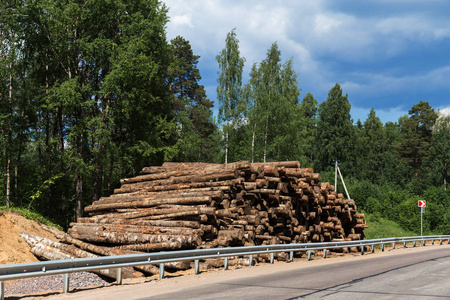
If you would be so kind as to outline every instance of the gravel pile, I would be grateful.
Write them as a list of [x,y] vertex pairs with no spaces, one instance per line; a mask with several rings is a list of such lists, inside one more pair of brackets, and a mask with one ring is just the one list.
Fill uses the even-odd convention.
[[[8,282],[5,285],[5,296],[14,295],[33,294],[45,292],[62,292],[63,288],[63,274],[59,275],[55,275],[29,278]],[[95,286],[105,286],[111,284],[112,280],[108,281],[95,274],[87,272],[70,273],[69,289],[70,291],[74,289]]]

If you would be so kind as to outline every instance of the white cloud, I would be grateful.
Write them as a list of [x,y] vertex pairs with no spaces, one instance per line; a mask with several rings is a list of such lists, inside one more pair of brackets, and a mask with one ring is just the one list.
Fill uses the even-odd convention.
[[385,35],[391,35],[400,36],[405,38],[422,40],[437,39],[448,37],[450,36],[450,29],[448,26],[442,27],[434,21],[421,14],[416,14],[398,17],[393,17],[382,19],[375,24],[375,28],[381,33]]
[[331,31],[339,30],[339,28],[342,24],[342,21],[336,18],[322,14],[318,14],[315,18],[314,23],[314,29],[315,33],[320,34],[326,34],[330,32]]
[[[405,67],[395,65],[397,59],[401,60],[408,56],[409,52],[436,40],[444,40],[450,37],[450,19],[444,14],[425,12],[419,9],[415,10],[409,0],[379,0],[372,4],[382,8],[391,5],[404,5],[409,9],[396,12],[379,10],[378,14],[368,12],[360,13],[354,10],[339,7],[331,0],[306,0],[302,1],[286,0],[250,0],[246,1],[232,0],[198,0],[194,1],[174,0],[165,0],[169,13],[170,21],[167,25],[168,39],[180,35],[189,40],[195,53],[201,56],[199,64],[204,83],[207,87],[208,96],[214,101],[217,66],[215,57],[224,46],[226,35],[235,27],[242,57],[246,58],[244,77],[248,76],[252,64],[265,58],[267,49],[276,41],[281,51],[283,61],[293,56],[295,69],[299,74],[299,84],[303,88],[302,96],[311,91],[320,103],[324,100],[328,92],[336,82],[340,82],[345,93],[349,93],[349,99],[362,107],[376,106],[377,113],[380,107],[396,107],[382,112],[386,116],[398,114],[413,105],[403,103],[386,103],[391,94],[399,94],[402,90],[412,93],[423,94],[428,91],[441,90],[447,87],[450,76],[449,59],[439,67],[435,65],[419,69],[413,61]],[[380,98],[379,103],[363,103],[366,95]],[[368,64],[376,65],[375,67],[359,68]],[[429,6],[444,2],[432,1]],[[421,99],[410,99],[415,102]],[[423,1],[415,1],[419,5]]]
[[443,116],[450,116],[450,106],[443,108],[439,110],[440,115]]
[[174,16],[171,21],[175,27],[186,26],[187,26],[190,28],[194,28],[194,26],[192,23],[192,17],[189,15],[176,15],[178,16]]

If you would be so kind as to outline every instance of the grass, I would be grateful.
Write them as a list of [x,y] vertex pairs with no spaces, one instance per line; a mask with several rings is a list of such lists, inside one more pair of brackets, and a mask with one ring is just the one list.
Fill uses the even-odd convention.
[[369,227],[364,231],[367,239],[376,239],[381,238],[396,237],[413,236],[417,235],[416,233],[403,229],[400,225],[393,221],[385,219],[381,217],[369,214],[366,217],[367,224]]
[[19,214],[27,219],[36,221],[37,223],[44,224],[48,226],[52,226],[57,228],[61,230],[63,230],[63,228],[59,225],[55,224],[47,219],[41,215],[37,213],[24,208],[20,208],[12,207],[9,208],[5,206],[0,206],[0,216],[4,210],[5,211],[15,212]]

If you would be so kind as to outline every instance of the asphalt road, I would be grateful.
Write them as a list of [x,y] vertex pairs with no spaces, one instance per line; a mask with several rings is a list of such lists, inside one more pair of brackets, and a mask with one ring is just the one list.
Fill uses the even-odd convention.
[[256,276],[185,288],[178,291],[140,299],[272,299],[295,299],[299,298],[316,299],[450,299],[450,249],[446,247],[440,247],[429,251],[412,252],[404,254],[380,257],[364,260],[359,260],[336,263],[331,262],[327,264]]

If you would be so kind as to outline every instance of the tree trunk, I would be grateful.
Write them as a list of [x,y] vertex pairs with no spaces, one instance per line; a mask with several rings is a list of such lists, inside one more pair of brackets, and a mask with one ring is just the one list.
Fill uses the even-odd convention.
[[194,247],[200,244],[201,240],[199,236],[194,234],[190,235],[178,235],[156,234],[150,234],[132,233],[111,231],[107,231],[102,228],[94,227],[85,227],[70,228],[68,232],[73,238],[79,239],[85,241],[98,243],[121,244],[134,244],[151,243],[174,242],[179,242],[184,246]]
[[10,148],[12,147],[12,122],[13,124],[12,115],[12,109],[13,87],[13,65],[11,61],[10,65],[9,88],[8,114],[8,150],[6,151],[7,155],[6,181],[6,206],[10,208],[10,201],[11,181],[11,160],[12,152]]
[[137,192],[156,192],[163,191],[178,190],[195,188],[218,187],[229,186],[233,186],[236,184],[240,183],[242,179],[238,179],[226,180],[227,181],[193,182],[180,183],[164,185],[144,186],[128,185],[114,190],[115,195],[116,194],[130,193]]
[[229,142],[229,122],[227,118],[227,123],[226,136],[225,153],[225,166],[228,162],[228,158]]
[[[47,260],[62,260],[76,258],[90,258],[99,257],[99,256],[83,250],[79,249],[72,245],[63,244],[58,242],[53,241],[49,239],[23,233],[22,232],[21,236],[32,248],[32,253],[38,256]],[[134,278],[141,277],[144,275],[141,273],[136,271],[131,267],[122,268],[123,278]],[[105,269],[101,270],[92,271],[95,273],[106,276],[111,278],[116,279],[116,273],[115,269]]]
[[76,174],[76,215],[77,219],[82,217],[83,212],[82,205],[83,185],[83,178],[81,173],[80,175],[80,171],[81,170],[77,169]]

